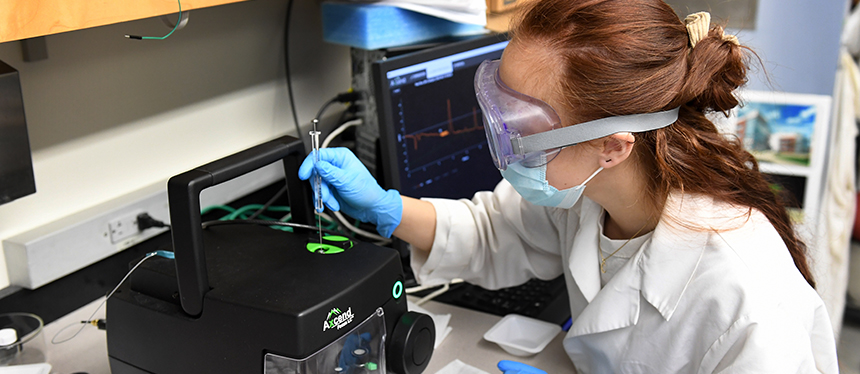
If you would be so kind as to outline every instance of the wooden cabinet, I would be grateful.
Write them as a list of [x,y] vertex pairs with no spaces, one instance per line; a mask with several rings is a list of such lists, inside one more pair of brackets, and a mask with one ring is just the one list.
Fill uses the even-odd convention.
[[[177,13],[179,4],[176,0],[1,0],[0,5],[0,43],[77,30],[163,15]],[[196,9],[248,0],[181,0],[183,11]]]

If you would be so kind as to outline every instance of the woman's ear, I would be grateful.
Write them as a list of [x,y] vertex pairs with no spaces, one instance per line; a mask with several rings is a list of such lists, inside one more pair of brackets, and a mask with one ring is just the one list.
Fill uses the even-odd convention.
[[610,168],[623,162],[631,155],[635,141],[635,136],[629,132],[624,132],[611,135],[603,139],[603,145],[599,162],[602,167],[606,169]]

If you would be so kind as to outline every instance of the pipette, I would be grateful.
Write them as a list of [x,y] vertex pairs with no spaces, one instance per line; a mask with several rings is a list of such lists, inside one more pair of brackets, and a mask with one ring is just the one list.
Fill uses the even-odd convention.
[[[319,213],[323,211],[323,203],[321,193],[321,184],[322,184],[320,175],[315,170],[312,176],[314,207],[318,222],[319,242],[322,243],[321,219]],[[312,119],[313,130],[309,132],[311,136],[312,151],[314,155],[314,165],[320,161],[319,150],[319,139],[320,131],[317,131],[318,119]]]

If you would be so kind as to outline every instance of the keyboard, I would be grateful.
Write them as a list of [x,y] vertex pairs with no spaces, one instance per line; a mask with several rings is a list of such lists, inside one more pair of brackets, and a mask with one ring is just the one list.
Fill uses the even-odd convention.
[[[548,281],[532,279],[522,285],[496,290],[490,290],[465,282],[451,285],[449,290],[432,300],[479,311],[499,316],[504,316],[510,314],[518,314],[562,325],[570,318],[569,300],[563,275]],[[434,288],[415,293],[416,296],[424,296],[438,289]]]

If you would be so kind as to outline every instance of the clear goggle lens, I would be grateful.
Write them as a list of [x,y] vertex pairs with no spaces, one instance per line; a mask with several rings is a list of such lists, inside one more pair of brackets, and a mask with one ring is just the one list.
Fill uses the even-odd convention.
[[510,164],[518,162],[527,167],[539,167],[554,159],[561,147],[526,153],[516,148],[513,140],[534,134],[548,131],[561,127],[560,117],[549,104],[536,98],[520,93],[508,87],[501,79],[498,72],[499,60],[483,62],[478,69],[475,78],[475,88],[478,101],[483,113],[484,125],[492,157],[497,168],[504,171]]

